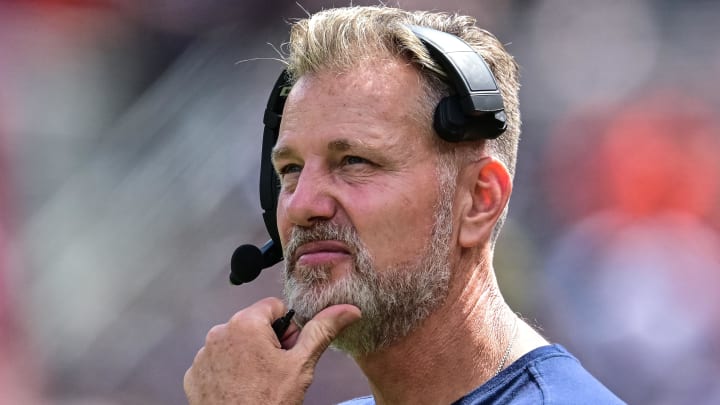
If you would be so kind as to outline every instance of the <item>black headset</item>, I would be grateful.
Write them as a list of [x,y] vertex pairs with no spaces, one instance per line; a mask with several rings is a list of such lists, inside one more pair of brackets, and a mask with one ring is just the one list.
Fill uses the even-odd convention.
[[[447,142],[460,142],[496,138],[506,130],[506,117],[502,98],[494,76],[483,58],[471,47],[457,36],[430,28],[415,26],[408,26],[426,47],[430,55],[446,72],[448,84],[452,90],[450,95],[441,99],[434,112],[433,126],[438,135]],[[279,135],[279,128],[286,99],[292,87],[287,71],[283,71],[277,80],[270,95],[263,119],[264,124],[259,189],[264,222],[271,239],[260,249],[252,245],[243,245],[236,250],[232,257],[230,280],[234,285],[253,280],[262,270],[281,261],[283,257],[276,219],[277,203],[280,190],[280,181],[271,162],[271,153]]]

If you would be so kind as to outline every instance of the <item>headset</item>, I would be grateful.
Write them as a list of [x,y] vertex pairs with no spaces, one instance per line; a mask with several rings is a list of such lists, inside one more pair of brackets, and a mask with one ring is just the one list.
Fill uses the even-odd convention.
[[[507,122],[503,101],[494,76],[483,58],[472,47],[456,36],[448,33],[420,26],[408,26],[429,52],[431,58],[439,64],[447,75],[446,79],[452,93],[440,100],[434,112],[433,125],[436,132],[443,140],[453,143],[497,138],[506,130]],[[277,141],[285,102],[292,87],[288,73],[284,70],[276,81],[269,98],[263,119],[264,126],[259,187],[264,222],[271,239],[261,248],[251,245],[240,246],[232,255],[230,281],[236,285],[251,281],[257,277],[262,270],[284,260],[276,220],[277,205],[280,189],[280,181],[272,165],[271,156],[272,149]]]

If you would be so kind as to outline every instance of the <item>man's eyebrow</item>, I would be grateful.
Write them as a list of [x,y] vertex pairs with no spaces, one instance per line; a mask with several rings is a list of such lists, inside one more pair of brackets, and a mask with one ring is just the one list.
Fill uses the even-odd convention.
[[[372,149],[371,147],[363,142],[353,141],[346,139],[338,139],[329,142],[327,147],[330,152],[344,152],[355,149]],[[294,150],[288,146],[277,146],[276,144],[271,153],[271,159],[273,163],[281,159],[288,159],[294,156],[295,154]]]
[[328,143],[328,150],[332,152],[346,152],[352,150],[356,150],[369,152],[377,148],[370,143],[358,140],[338,139],[332,141]]
[[335,140],[331,141],[328,145],[328,149],[329,151],[338,152],[342,152],[350,150],[353,146],[353,145],[349,140],[345,139],[338,139],[340,140]]
[[294,153],[291,148],[290,148],[286,146],[276,146],[272,148],[271,156],[271,160],[274,164],[277,160],[281,159],[285,159],[290,157],[295,154]]

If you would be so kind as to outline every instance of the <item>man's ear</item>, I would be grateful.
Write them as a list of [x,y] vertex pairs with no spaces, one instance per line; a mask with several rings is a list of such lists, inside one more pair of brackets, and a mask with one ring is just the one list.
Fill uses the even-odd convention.
[[459,186],[463,187],[461,197],[458,242],[463,247],[468,248],[480,245],[489,241],[494,228],[509,200],[512,189],[512,183],[508,170],[503,163],[493,157],[488,157],[468,165],[464,168]]

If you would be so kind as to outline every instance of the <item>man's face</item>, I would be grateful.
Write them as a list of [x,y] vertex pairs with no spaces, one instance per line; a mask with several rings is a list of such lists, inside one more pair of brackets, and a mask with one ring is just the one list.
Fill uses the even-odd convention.
[[448,261],[451,232],[454,179],[439,180],[438,158],[424,124],[419,119],[420,77],[412,68],[397,61],[340,74],[327,72],[300,78],[290,94],[285,107],[279,138],[273,154],[274,166],[281,176],[282,188],[278,203],[278,226],[286,260],[286,295],[301,324],[329,305],[343,303],[356,304],[363,312],[363,319],[345,332],[336,342],[351,353],[360,354],[376,350],[403,336],[442,302],[446,294],[449,275]]

